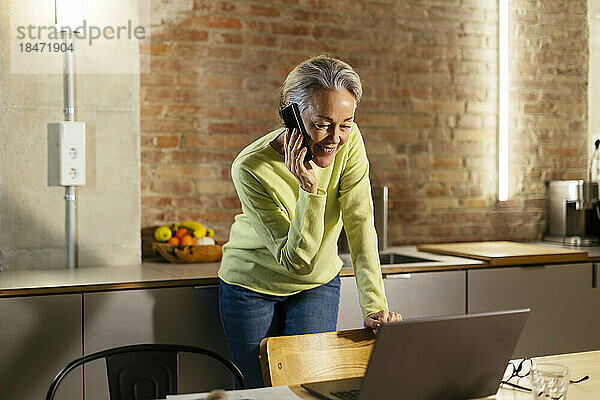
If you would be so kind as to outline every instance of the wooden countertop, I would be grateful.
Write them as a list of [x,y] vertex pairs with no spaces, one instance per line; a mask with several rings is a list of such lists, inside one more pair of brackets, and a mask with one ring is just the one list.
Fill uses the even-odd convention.
[[422,251],[470,258],[482,260],[493,266],[508,265],[549,264],[571,262],[579,262],[588,260],[588,254],[587,250],[577,249],[570,249],[562,247],[553,247],[537,244],[512,242],[508,241],[491,241],[487,242],[473,242],[453,243],[431,244],[418,244],[416,248]]
[[[0,272],[0,297],[11,297],[37,295],[77,293],[100,291],[187,286],[206,286],[218,284],[217,274],[220,263],[177,264],[155,261],[132,265],[85,267],[72,270],[64,269],[10,270]],[[383,275],[396,274],[489,268],[489,264],[480,260],[449,256],[418,251],[416,246],[400,246],[387,249],[385,252],[397,252],[402,254],[432,260],[427,262],[386,266],[382,266]],[[600,247],[587,249],[590,257],[584,262],[600,261]],[[350,276],[354,274],[352,268],[342,268],[341,276]],[[544,241],[543,245],[550,245]]]

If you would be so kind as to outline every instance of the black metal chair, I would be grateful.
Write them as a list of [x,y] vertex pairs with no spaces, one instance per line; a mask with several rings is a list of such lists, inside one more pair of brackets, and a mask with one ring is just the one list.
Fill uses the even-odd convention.
[[53,400],[56,391],[63,378],[75,368],[88,362],[104,358],[106,362],[110,400],[141,400],[163,398],[168,394],[177,394],[179,353],[193,353],[208,356],[219,361],[232,372],[236,379],[240,388],[246,389],[246,383],[242,373],[235,364],[212,351],[198,347],[185,345],[167,344],[138,344],[118,347],[101,351],[81,357],[71,362],[57,374],[50,386],[45,400]]

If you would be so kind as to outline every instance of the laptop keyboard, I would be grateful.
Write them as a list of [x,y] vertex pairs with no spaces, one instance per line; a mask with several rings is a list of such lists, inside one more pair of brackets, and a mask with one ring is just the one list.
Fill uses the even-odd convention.
[[359,389],[353,389],[351,390],[335,392],[331,392],[333,395],[343,400],[357,400],[358,398],[359,393]]

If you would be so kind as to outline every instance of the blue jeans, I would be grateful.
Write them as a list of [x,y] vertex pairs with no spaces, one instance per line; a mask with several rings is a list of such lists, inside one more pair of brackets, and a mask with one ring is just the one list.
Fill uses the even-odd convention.
[[239,367],[246,379],[249,388],[264,386],[261,371],[259,359],[259,344],[264,337],[336,331],[340,291],[340,279],[339,274],[328,283],[312,289],[306,290],[290,296],[276,296],[263,294],[235,285],[229,284],[221,280],[219,290],[219,309],[224,330],[231,350],[233,362]]

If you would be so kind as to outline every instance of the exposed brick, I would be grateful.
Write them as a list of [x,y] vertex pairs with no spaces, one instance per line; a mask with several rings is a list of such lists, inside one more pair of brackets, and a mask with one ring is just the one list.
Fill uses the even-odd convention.
[[203,194],[235,194],[235,190],[232,182],[214,181],[206,180],[196,182],[196,192]]
[[[189,3],[195,10],[179,10],[177,18],[167,9],[157,10],[156,21],[166,21],[154,29],[151,43],[139,48],[151,73],[141,75],[143,223],[168,222],[184,217],[207,219],[225,241],[233,218],[241,208],[230,178],[231,161],[242,148],[280,123],[275,108],[279,85],[297,62],[320,52],[334,53],[352,64],[361,75],[365,90],[355,118],[363,133],[371,168],[371,182],[390,186],[390,241],[397,244],[475,240],[536,240],[544,229],[544,181],[550,179],[583,178],[586,170],[588,57],[587,4],[582,2],[516,0],[511,5],[513,63],[511,67],[511,196],[518,197],[502,204],[495,201],[497,112],[497,2],[474,0],[407,0],[401,4],[392,1],[282,0],[271,2],[197,0]],[[183,188],[160,186],[164,181],[191,182],[191,193],[176,192]],[[354,21],[352,26],[330,24],[341,19]],[[180,140],[174,148],[168,140]]]
[[161,104],[182,104],[189,103],[193,104],[202,103],[208,103],[214,100],[214,96],[203,90],[191,88],[178,88],[178,89],[170,87],[147,87],[142,90],[142,102],[147,102]]
[[432,166],[434,168],[461,168],[463,165],[463,161],[462,157],[453,156],[451,155],[445,156],[435,157]]
[[475,142],[488,143],[496,140],[496,131],[492,129],[454,129],[453,137],[457,143],[471,142]]
[[179,151],[174,151],[171,155],[172,160],[175,162],[191,163],[204,162],[209,162],[213,161],[218,162],[231,162],[235,157],[235,153],[217,152],[212,152],[197,150],[183,150]]
[[208,195],[203,196],[194,195],[193,197],[177,197],[173,198],[173,205],[179,209],[203,209],[218,208],[218,199],[213,196]]
[[426,198],[425,203],[426,207],[430,209],[453,209],[457,208],[459,204],[458,199],[454,198]]
[[150,136],[145,135],[140,138],[140,144],[143,150],[144,149],[151,147],[154,147],[154,138]]
[[142,149],[141,154],[141,162],[144,163],[157,163],[161,162],[165,159],[166,155],[166,154],[160,151],[150,150],[146,149]]
[[209,136],[201,135],[186,135],[184,138],[185,147],[192,148],[196,147],[199,148],[225,149],[237,151],[241,150],[253,141],[252,137],[246,135],[240,136],[236,136],[230,135],[226,136],[208,135]]
[[205,106],[179,105],[168,105],[165,113],[165,117],[187,117],[191,116],[218,119],[226,119],[233,118],[235,111],[234,107]]
[[193,8],[196,10],[206,11],[210,11],[213,5],[214,1],[215,0],[194,0],[193,4]]
[[154,179],[151,183],[150,187],[152,192],[158,193],[162,193],[166,192],[171,193],[191,193],[193,190],[193,184],[191,180],[158,180]]
[[486,208],[488,204],[488,202],[486,198],[465,198],[461,200],[461,202],[462,206],[469,209]]
[[211,211],[200,213],[188,213],[191,219],[201,221],[205,223],[211,223],[216,222],[227,221],[233,223],[235,215],[239,213],[235,211],[219,210],[209,210]]
[[[242,55],[242,49],[236,48],[193,45],[184,44],[182,45],[178,45],[176,49],[176,55],[177,57],[189,60],[203,61],[207,59],[239,59]],[[193,71],[193,68],[189,69]]]
[[469,101],[466,108],[468,113],[481,114],[495,114],[497,111],[497,104],[494,102],[483,102]]
[[468,114],[464,114],[459,117],[458,122],[458,127],[463,128],[480,128],[483,126],[483,122],[481,117],[477,115]]
[[185,29],[166,27],[164,27],[159,30],[153,31],[151,34],[152,40],[160,40],[174,42],[186,41],[200,42],[204,42],[208,40],[208,32],[204,30]]
[[197,130],[197,125],[195,120],[189,119],[168,120],[164,119],[141,119],[141,129],[145,132],[192,132]]
[[172,73],[176,72],[193,70],[197,65],[197,63],[190,61],[186,59],[177,58],[152,57],[150,64],[151,69],[150,73]]
[[208,126],[208,132],[212,134],[235,134],[246,133],[248,130],[248,125],[241,123],[215,123]]
[[433,223],[437,221],[444,223],[481,223],[486,222],[489,218],[488,213],[474,210],[470,211],[436,212],[431,215]]
[[214,4],[214,10],[217,12],[225,14],[229,14],[233,15],[240,10],[238,6],[242,3],[241,2],[234,0],[231,1],[220,1]]
[[331,39],[331,38],[348,40],[349,39],[359,41],[364,38],[366,32],[359,30],[349,29],[345,29],[338,26],[322,25],[324,26],[318,26],[313,29],[313,33],[314,37],[319,38],[324,38]]
[[206,87],[210,89],[232,89],[234,90],[241,89],[243,84],[243,79],[235,77],[223,75],[219,76],[214,75],[205,77]]
[[464,103],[460,102],[443,102],[439,101],[425,102],[418,101],[412,103],[412,112],[446,112],[457,113],[464,112],[465,108]]
[[263,46],[264,47],[276,47],[279,41],[277,37],[263,34],[254,34],[246,32],[212,32],[211,34],[214,42],[219,43],[238,45]]
[[173,54],[173,46],[168,44],[160,43],[156,42],[152,42],[150,45],[150,54],[155,55],[157,55],[168,56]]
[[179,23],[180,26],[200,26],[208,28],[234,29],[238,30],[242,28],[242,22],[237,18],[231,18],[220,16],[192,15],[187,18]]
[[178,147],[179,145],[179,140],[180,140],[179,136],[158,136],[156,139],[156,146],[159,148]]
[[276,7],[256,4],[251,4],[249,9],[247,15],[253,16],[270,17],[278,17],[280,14],[280,8]]
[[162,114],[166,106],[160,105],[141,104],[141,113],[142,117],[156,117]]
[[430,183],[425,186],[425,192],[428,196],[432,197],[437,196],[449,196],[451,193],[450,187],[447,184],[443,183]]
[[241,209],[241,203],[238,197],[237,196],[234,196],[230,197],[225,197],[221,199],[221,204],[223,208],[228,209]]
[[465,182],[468,177],[468,173],[463,170],[433,170],[431,175],[432,175],[431,181],[436,182],[447,183],[460,182]]
[[239,117],[240,117],[246,120],[257,120],[273,122],[271,121],[277,121],[279,118],[278,114],[274,107],[267,108],[243,108],[237,110]]
[[166,207],[173,206],[173,198],[170,196],[142,196],[141,202],[143,206],[154,207]]
[[187,179],[192,178],[198,178],[209,179],[214,177],[214,168],[208,166],[194,165],[184,165],[171,164],[167,165],[161,165],[157,166],[157,177],[161,179],[174,179],[183,178]]
[[140,74],[140,81],[141,85],[146,86],[170,86],[174,84],[175,80],[175,74],[153,73],[155,74]]

